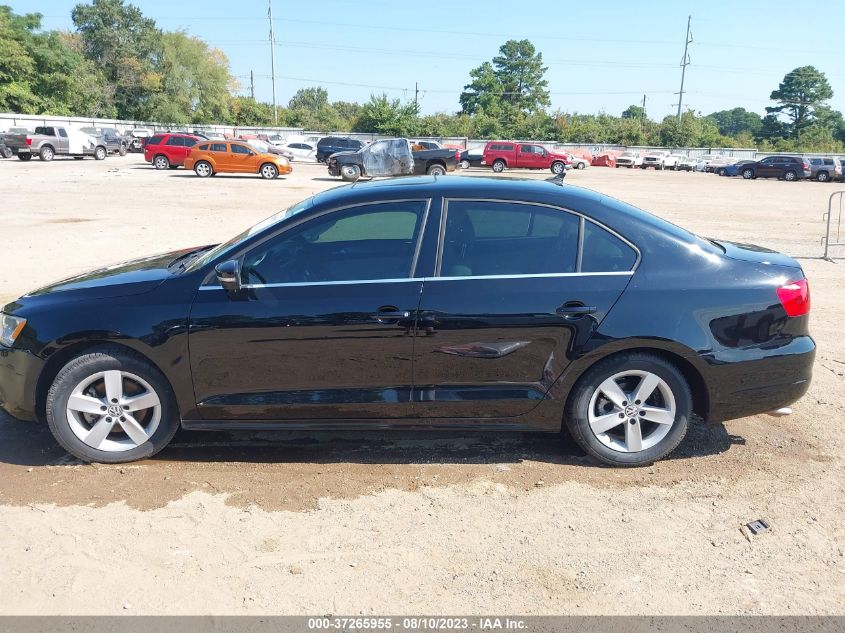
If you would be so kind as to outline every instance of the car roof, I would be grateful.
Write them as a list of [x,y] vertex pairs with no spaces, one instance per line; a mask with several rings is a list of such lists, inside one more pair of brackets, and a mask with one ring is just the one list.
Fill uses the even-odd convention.
[[585,188],[541,180],[484,176],[437,177],[431,176],[410,176],[405,177],[341,185],[314,195],[309,212],[319,212],[359,203],[443,197],[487,200],[528,202],[553,206],[581,213],[617,231],[635,243],[646,233],[653,235],[657,233],[662,234],[668,244],[689,244],[702,239],[688,231],[650,213],[604,194]]

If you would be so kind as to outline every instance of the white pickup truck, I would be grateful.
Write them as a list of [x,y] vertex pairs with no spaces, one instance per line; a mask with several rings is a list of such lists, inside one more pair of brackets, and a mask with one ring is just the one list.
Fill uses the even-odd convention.
[[631,168],[642,166],[643,158],[639,152],[627,151],[616,158],[615,164],[616,168],[624,167]]

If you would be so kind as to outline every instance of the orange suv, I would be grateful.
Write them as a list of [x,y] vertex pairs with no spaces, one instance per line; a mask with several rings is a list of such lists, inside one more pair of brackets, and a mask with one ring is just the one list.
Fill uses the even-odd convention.
[[214,140],[199,143],[190,150],[184,164],[186,169],[193,169],[196,174],[201,177],[207,177],[222,173],[246,173],[259,174],[266,179],[274,179],[280,174],[285,175],[293,172],[289,161],[283,156],[259,152],[245,142]]

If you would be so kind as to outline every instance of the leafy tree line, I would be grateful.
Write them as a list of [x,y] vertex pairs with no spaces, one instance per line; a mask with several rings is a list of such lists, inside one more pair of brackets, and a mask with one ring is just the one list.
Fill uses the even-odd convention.
[[[459,98],[460,112],[421,115],[417,104],[374,94],[365,104],[330,100],[326,89],[318,86],[300,89],[285,107],[278,108],[278,124],[322,132],[362,132],[404,136],[443,136],[530,139],[592,144],[728,147],[756,147],[772,151],[845,151],[845,119],[826,104],[834,95],[824,73],[809,65],[790,71],[770,97],[772,104],[763,116],[740,107],[704,115],[691,111],[654,122],[640,106],[632,105],[618,116],[606,113],[584,114],[549,109],[551,103],[542,55],[529,40],[510,40],[501,46],[496,56],[472,70]],[[236,94],[241,88],[231,74],[226,54],[181,31],[164,31],[127,0],[92,0],[72,9],[73,32],[41,30],[41,14],[16,15],[9,6],[0,6],[0,110],[34,114],[70,115],[152,121],[176,125],[213,123],[243,126],[270,126],[274,119],[272,105]]]

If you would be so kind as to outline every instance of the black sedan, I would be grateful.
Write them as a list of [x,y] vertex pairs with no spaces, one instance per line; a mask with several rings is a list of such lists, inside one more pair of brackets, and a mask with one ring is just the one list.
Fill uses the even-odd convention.
[[420,177],[339,187],[312,197],[220,245],[152,257],[78,276],[26,295],[4,307],[0,337],[0,403],[17,418],[46,420],[59,443],[80,460],[122,462],[148,457],[165,448],[179,426],[195,429],[381,429],[398,428],[568,431],[591,457],[621,467],[648,463],[667,455],[683,440],[693,414],[714,422],[781,409],[800,398],[809,387],[815,347],[808,333],[808,284],[797,261],[763,248],[701,238],[638,209],[588,190],[536,181]]

